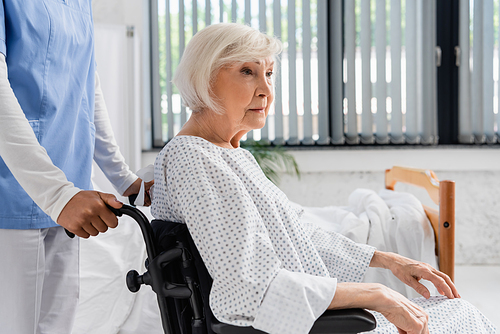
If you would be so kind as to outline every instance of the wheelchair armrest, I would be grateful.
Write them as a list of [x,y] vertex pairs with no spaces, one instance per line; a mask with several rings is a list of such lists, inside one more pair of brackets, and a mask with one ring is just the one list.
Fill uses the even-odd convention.
[[[310,332],[312,334],[353,334],[373,330],[376,326],[376,322],[374,316],[370,313],[362,309],[344,309],[342,310],[328,310],[321,316],[317,319]],[[263,332],[252,327],[242,327],[221,323],[214,319],[211,325],[212,330],[218,334],[260,334],[265,332]]]
[[317,319],[310,332],[316,334],[325,334],[356,333],[368,331],[375,329],[376,325],[376,321],[373,315],[364,309],[344,309],[340,310],[328,310],[321,316]]

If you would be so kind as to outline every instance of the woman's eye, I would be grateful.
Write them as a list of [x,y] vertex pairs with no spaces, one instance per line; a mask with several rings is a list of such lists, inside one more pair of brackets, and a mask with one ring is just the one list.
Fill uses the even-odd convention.
[[272,78],[273,73],[274,72],[270,71],[266,73],[266,76],[270,78],[271,76]]
[[241,72],[246,75],[251,75],[252,73],[253,72],[249,69],[242,69],[242,70]]

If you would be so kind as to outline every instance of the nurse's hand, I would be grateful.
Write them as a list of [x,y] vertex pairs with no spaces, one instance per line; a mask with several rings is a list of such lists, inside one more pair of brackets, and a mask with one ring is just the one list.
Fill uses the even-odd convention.
[[124,204],[117,200],[114,195],[95,191],[81,191],[73,196],[63,209],[58,218],[57,223],[76,235],[83,238],[94,236],[107,231],[109,227],[114,228],[118,225],[118,219],[106,206],[106,204],[114,208],[119,209]]
[[[123,196],[127,197],[131,195],[135,195],[139,193],[142,181],[142,180],[143,179],[139,178],[124,192]],[[145,194],[144,192],[144,205],[142,206],[150,206],[151,204],[151,198],[149,193],[150,187],[154,184],[154,180],[147,182],[144,183]]]

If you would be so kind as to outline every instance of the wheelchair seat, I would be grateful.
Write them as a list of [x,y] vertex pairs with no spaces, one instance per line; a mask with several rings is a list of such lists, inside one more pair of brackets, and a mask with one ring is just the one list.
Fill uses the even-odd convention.
[[[139,225],[143,234],[148,258],[146,262],[147,271],[142,275],[133,270],[127,274],[127,285],[130,291],[137,292],[142,284],[150,285],[157,295],[163,329],[166,334],[255,334],[264,332],[251,327],[236,326],[220,322],[213,315],[209,305],[209,296],[212,283],[212,279],[207,270],[185,224],[158,220],[154,220],[150,223],[141,211],[129,205],[125,205],[120,209],[111,209],[118,216],[124,214],[133,218]],[[316,320],[310,332],[317,334],[350,334],[368,331],[376,328],[376,321],[372,314],[363,309],[345,309],[343,310],[328,310]]]

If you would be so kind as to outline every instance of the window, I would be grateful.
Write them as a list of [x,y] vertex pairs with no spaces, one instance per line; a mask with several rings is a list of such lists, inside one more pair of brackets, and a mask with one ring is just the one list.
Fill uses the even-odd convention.
[[458,87],[459,91],[458,97],[459,123],[459,140],[463,143],[485,143],[492,144],[498,142],[500,133],[500,117],[498,101],[499,91],[499,26],[498,22],[499,16],[499,1],[460,0],[458,5],[459,21],[458,46],[454,49],[459,73]]
[[[340,91],[343,87],[343,115],[337,115],[337,120],[332,125],[332,136],[335,142],[353,144],[390,144],[437,144],[436,121],[436,72],[434,51],[435,39],[434,33],[435,11],[432,1],[371,0],[343,1],[344,32],[342,37],[339,27],[330,30],[330,38],[337,41],[343,37],[343,45],[337,42],[337,48],[343,47],[343,83],[331,77],[332,89]],[[342,12],[340,2],[334,1],[330,13],[331,17]],[[334,118],[337,108],[333,107],[331,113]],[[330,53],[335,54],[335,48]]]
[[[195,1],[179,1],[171,2],[167,0],[156,3],[158,10],[158,50],[159,58],[158,65],[160,93],[161,100],[156,105],[158,109],[154,113],[154,123],[160,123],[162,127],[155,126],[155,142],[161,145],[175,135],[190,114],[182,105],[180,97],[170,81],[186,44],[196,31],[211,23],[220,22],[236,22],[250,25],[267,33],[279,37],[284,44],[284,51],[280,56],[276,80],[275,101],[271,109],[266,126],[261,130],[256,130],[248,134],[248,139],[263,140],[279,144],[313,144],[320,139],[319,122],[319,83],[329,80],[325,72],[320,74],[318,70],[318,38],[326,39],[326,15],[323,17],[322,32],[318,32],[318,11],[326,12],[327,5],[325,1],[293,1],[265,0],[253,1],[247,0],[205,1],[202,5]],[[323,42],[323,63],[326,64],[327,44]],[[325,127],[323,137],[328,138],[328,127]],[[325,89],[322,93],[325,102],[328,94]],[[319,10],[317,5],[325,7]]]
[[[247,24],[280,38],[284,45],[276,82],[276,98],[265,128],[248,133],[248,139],[261,140],[278,145],[435,144],[496,142],[498,127],[498,88],[492,89],[498,86],[498,1],[448,0],[417,1],[409,0],[252,0],[152,0],[152,93],[154,146],[161,146],[175,135],[191,113],[183,106],[177,90],[170,82],[183,51],[193,34],[209,24],[220,22],[237,22]],[[462,24],[467,16],[468,21],[460,26],[460,44],[459,39],[459,12]],[[467,40],[472,46],[471,50],[463,42]]]

